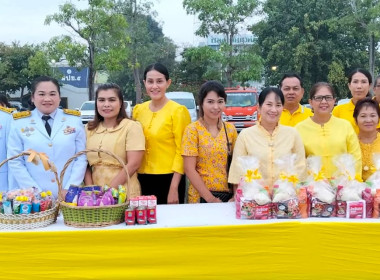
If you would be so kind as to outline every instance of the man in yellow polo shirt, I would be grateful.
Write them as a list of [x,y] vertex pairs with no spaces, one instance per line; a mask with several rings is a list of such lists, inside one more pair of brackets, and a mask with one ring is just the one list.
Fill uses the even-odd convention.
[[285,98],[284,108],[279,121],[280,124],[294,127],[298,123],[313,115],[311,109],[305,107],[300,104],[300,102],[304,94],[304,89],[302,85],[302,79],[298,74],[294,73],[286,73],[282,78],[279,86],[283,93]]

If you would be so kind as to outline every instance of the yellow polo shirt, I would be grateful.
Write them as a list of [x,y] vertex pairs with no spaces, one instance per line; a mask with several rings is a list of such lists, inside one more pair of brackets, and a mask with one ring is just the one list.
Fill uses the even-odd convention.
[[312,110],[299,104],[299,108],[292,114],[291,115],[290,111],[284,108],[281,115],[279,122],[282,125],[294,127],[295,125],[311,116],[313,116]]
[[[339,105],[334,108],[332,112],[333,115],[337,117],[345,119],[349,121],[353,127],[357,135],[359,133],[359,129],[355,120],[353,116],[355,106],[352,101],[352,98],[351,101],[345,104]],[[377,128],[380,128],[380,124],[378,124]]]

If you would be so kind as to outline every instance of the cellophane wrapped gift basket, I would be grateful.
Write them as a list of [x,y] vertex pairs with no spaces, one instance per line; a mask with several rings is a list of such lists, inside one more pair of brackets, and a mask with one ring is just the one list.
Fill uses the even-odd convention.
[[235,196],[236,216],[239,219],[269,219],[271,216],[271,200],[268,188],[264,184],[262,177],[259,171],[259,162],[257,158],[248,156],[238,158],[240,164],[244,173],[244,175],[240,182]]
[[306,181],[307,183],[307,190],[309,201],[309,209],[307,214],[311,217],[330,217],[335,216],[335,211],[336,205],[335,201],[336,193],[336,189],[331,185],[329,180],[326,178],[322,169],[322,160],[320,156],[311,156],[307,158],[307,165],[308,177]]
[[[11,190],[7,192],[0,193],[0,229],[22,230],[43,227],[47,226],[55,222],[57,218],[59,207],[59,203],[52,195],[50,191],[45,192],[41,192],[36,188],[27,186],[23,189]],[[26,162],[31,162],[37,165],[41,163],[45,170],[54,173],[56,181],[59,185],[57,171],[55,166],[44,153],[39,153],[32,150],[28,150],[5,160],[0,163],[0,168],[7,162],[20,157],[27,157]]]
[[357,218],[368,218],[372,217],[372,213],[371,213],[367,213],[366,207],[372,212],[373,202],[372,196],[367,196],[372,192],[365,183],[361,182],[361,178],[356,178],[355,161],[351,154],[343,154],[334,158],[334,162],[338,170],[335,176],[333,183],[336,187],[337,191],[336,196],[336,217]]
[[92,152],[99,153],[104,153],[114,158],[119,162],[121,167],[125,170],[127,177],[127,186],[119,186],[118,190],[104,186],[70,186],[65,198],[60,197],[60,205],[63,215],[65,225],[76,227],[103,227],[118,224],[124,221],[125,210],[126,210],[130,196],[130,189],[128,186],[130,179],[127,169],[122,159],[111,152],[99,149],[89,149],[77,153],[67,161],[60,175],[59,188],[62,189],[62,184],[65,172],[70,163],[78,157]]
[[275,160],[275,163],[280,171],[279,179],[274,183],[273,190],[273,196],[272,200],[273,206],[273,214],[275,218],[300,218],[299,199],[298,201],[297,189],[298,181],[299,183],[298,173],[296,169],[295,162],[297,155],[295,154],[291,154]]
[[364,167],[362,168],[374,168],[374,173],[369,177],[368,178],[366,182],[367,186],[371,189],[370,190],[369,192],[366,188],[366,192],[365,194],[367,198],[366,201],[369,201],[372,197],[373,203],[373,207],[371,208],[367,208],[371,206],[367,204],[366,212],[367,214],[367,219],[372,214],[373,219],[374,218],[379,218],[380,216],[380,154],[378,153],[374,153],[373,156],[373,162],[374,166],[370,166]]

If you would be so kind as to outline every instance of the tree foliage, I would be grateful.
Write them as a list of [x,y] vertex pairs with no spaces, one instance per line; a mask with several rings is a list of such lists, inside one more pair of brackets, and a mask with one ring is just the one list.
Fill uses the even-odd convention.
[[184,0],[183,5],[188,14],[198,15],[201,24],[196,32],[198,36],[206,37],[211,34],[223,34],[227,41],[221,45],[219,52],[219,63],[225,74],[228,86],[232,86],[234,80],[244,83],[249,80],[256,80],[261,78],[262,61],[253,48],[244,47],[239,48],[233,44],[233,40],[236,35],[246,32],[247,20],[253,16],[259,4],[258,0],[239,0],[235,1],[229,0]]
[[18,42],[13,42],[10,46],[0,42],[0,92],[12,94],[19,90],[21,91],[21,99],[23,96],[25,88],[30,88],[31,81],[32,81],[37,77],[43,75],[53,75],[49,63],[49,59],[46,54],[46,53],[42,47],[37,45],[30,45],[26,44],[22,46]]
[[114,70],[121,69],[128,55],[128,47],[129,39],[125,32],[127,25],[124,15],[115,12],[115,2],[111,0],[89,0],[87,9],[79,9],[73,4],[68,2],[59,7],[59,12],[46,17],[45,24],[49,24],[55,22],[62,26],[70,28],[80,39],[75,40],[71,37],[65,36],[54,38],[50,41],[50,45],[58,50],[59,55],[63,54],[72,66],[89,67],[89,98],[91,101],[94,97],[94,80],[96,71],[101,70]]
[[[265,85],[276,85],[285,72],[293,71],[298,72],[303,78],[307,92],[313,83],[320,81],[327,81],[333,83],[340,97],[346,97],[347,91],[347,82],[345,76],[350,69],[356,67],[365,67],[368,56],[367,52],[368,38],[366,34],[348,23],[347,16],[352,13],[348,0],[339,1],[329,0],[312,0],[308,1],[292,0],[285,1],[279,0],[267,0],[262,7],[266,17],[250,29],[258,36],[258,42],[262,51],[262,55],[266,62],[265,75]],[[276,70],[272,70],[273,65]]]
[[142,100],[142,77],[144,68],[149,64],[156,62],[160,62],[167,66],[171,71],[174,67],[176,47],[172,40],[164,36],[162,29],[157,21],[153,18],[154,14],[152,10],[152,3],[149,1],[128,0],[130,1],[119,1],[117,5],[117,11],[125,16],[128,26],[125,31],[130,40],[129,46],[130,50],[130,55],[120,71],[111,71],[110,80],[119,84],[123,87],[128,99],[140,103]]

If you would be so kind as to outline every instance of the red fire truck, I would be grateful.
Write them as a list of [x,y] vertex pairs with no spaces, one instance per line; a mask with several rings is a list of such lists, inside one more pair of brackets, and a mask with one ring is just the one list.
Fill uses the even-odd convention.
[[258,94],[256,88],[249,88],[238,87],[234,88],[227,88],[225,89],[227,97],[226,107],[222,115],[222,120],[227,121],[233,123],[238,131],[240,131],[244,128],[249,127],[255,125],[258,118]]

